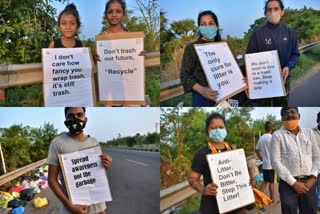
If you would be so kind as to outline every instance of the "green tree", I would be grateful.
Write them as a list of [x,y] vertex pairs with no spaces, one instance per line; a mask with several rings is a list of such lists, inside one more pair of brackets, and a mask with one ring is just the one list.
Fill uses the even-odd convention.
[[[58,33],[56,29],[56,23],[54,16],[56,13],[56,9],[51,6],[48,0],[44,1],[40,0],[30,0],[26,1],[14,0],[8,1],[0,1],[0,64],[20,63],[41,62],[41,48],[49,46],[48,45]],[[64,0],[59,0],[60,2],[64,2]]]
[[135,145],[136,143],[136,139],[133,137],[126,137],[126,144],[129,146],[127,147],[131,147]]
[[[6,167],[9,172],[26,165],[32,162],[30,155],[30,149],[32,142],[29,137],[30,127],[27,126],[25,127],[21,124],[17,125],[13,125],[8,128],[4,128],[1,130],[0,141],[2,148]],[[2,174],[4,173],[2,167],[0,173]]]
[[137,9],[139,10],[142,16],[142,20],[145,25],[146,25],[145,34],[145,44],[146,50],[152,51],[159,51],[160,45],[160,27],[159,12],[160,14],[159,5],[159,0],[136,0],[138,7]]
[[145,136],[145,140],[146,144],[159,144],[160,140],[160,137],[158,133],[156,132],[152,132],[154,133],[148,133],[146,137]]
[[38,128],[34,128],[30,129],[30,139],[31,139],[33,143],[31,148],[30,149],[30,154],[33,162],[46,158],[48,153],[48,149],[51,142],[58,134],[58,129],[55,129],[54,125],[50,123],[44,123],[43,127]]
[[174,32],[176,34],[184,39],[186,39],[192,37],[196,34],[197,30],[197,28],[193,19],[182,19],[184,20],[175,21],[171,23],[171,28]]

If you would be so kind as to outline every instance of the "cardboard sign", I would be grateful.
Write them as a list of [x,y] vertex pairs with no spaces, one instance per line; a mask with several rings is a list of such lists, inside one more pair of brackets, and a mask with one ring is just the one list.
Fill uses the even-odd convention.
[[99,97],[99,101],[109,104],[145,104],[145,79],[144,60],[144,56],[139,56],[140,52],[144,50],[144,37],[143,32],[127,32],[123,33],[101,34],[96,37],[96,49],[101,61],[98,61],[98,75]]
[[107,177],[106,172],[99,155],[102,154],[100,146],[96,146],[90,148],[66,154],[59,154],[59,160],[64,178],[66,185],[69,198],[73,204],[89,205],[112,200],[111,194]]
[[250,177],[249,176],[246,161],[245,154],[243,149],[239,149],[220,153],[207,155],[207,159],[209,166],[212,179],[214,183],[218,185],[218,192],[216,196],[217,202],[219,209],[220,213],[224,213],[240,208],[255,202],[255,200],[252,188],[249,184]]
[[207,79],[209,85],[212,90],[218,91],[219,95],[216,101],[218,103],[231,97],[237,94],[246,89],[246,85],[243,80],[243,76],[240,69],[231,52],[226,42],[216,42],[218,43],[195,44],[195,49]]
[[262,52],[257,53],[249,54],[245,54],[246,71],[248,80],[249,90],[249,99],[256,99],[276,97],[286,96],[286,93],[283,80],[281,76],[281,68],[280,64],[277,50],[272,51]]
[[43,48],[42,53],[43,80],[44,105],[47,106],[94,106],[95,95],[93,79],[92,61],[89,48],[51,48],[53,49]]

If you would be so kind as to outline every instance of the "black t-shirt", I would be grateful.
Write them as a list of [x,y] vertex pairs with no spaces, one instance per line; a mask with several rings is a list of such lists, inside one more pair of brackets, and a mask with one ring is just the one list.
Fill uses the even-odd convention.
[[[192,171],[199,173],[203,175],[204,182],[204,186],[212,182],[208,163],[206,159],[206,155],[212,153],[210,149],[206,146],[197,151],[192,161],[192,165],[191,167]],[[216,197],[212,196],[203,196],[202,194],[200,208],[201,214],[219,214],[219,212]],[[227,213],[229,214],[235,214],[239,212],[239,211],[243,209],[241,208],[230,212]],[[224,152],[228,150],[225,148],[221,150],[218,150],[218,152]]]
[[[54,48],[67,48],[63,46],[61,39],[58,39],[54,41]],[[75,46],[72,48],[83,47],[83,45],[81,41],[76,39]]]

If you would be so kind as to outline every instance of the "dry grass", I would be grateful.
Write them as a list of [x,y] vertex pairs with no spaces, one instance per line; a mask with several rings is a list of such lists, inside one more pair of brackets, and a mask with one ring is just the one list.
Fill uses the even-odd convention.
[[161,71],[160,77],[160,81],[163,82],[169,81],[171,80],[175,80],[180,78],[180,72],[181,64],[185,47],[180,47],[176,49],[175,50],[172,55],[172,59],[170,63]]

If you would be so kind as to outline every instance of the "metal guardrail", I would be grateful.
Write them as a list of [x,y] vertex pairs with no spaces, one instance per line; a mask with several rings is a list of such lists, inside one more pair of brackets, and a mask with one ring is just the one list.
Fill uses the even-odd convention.
[[1,186],[12,180],[17,178],[22,175],[23,175],[32,170],[46,163],[47,159],[44,159],[37,162],[33,163],[21,168],[17,169],[13,171],[0,176],[0,186]]
[[[44,82],[43,81],[42,64],[40,63],[32,63],[28,64],[18,64],[4,65],[0,65],[0,90],[3,89],[11,87],[20,86],[30,85],[40,83]],[[146,53],[145,54],[145,67],[150,67],[159,66],[160,64],[160,52],[148,52]]]
[[[161,213],[178,204],[179,204],[188,198],[197,193],[189,184],[187,180],[185,180],[185,181],[160,191],[160,213]],[[252,159],[256,159],[258,155],[251,155],[246,158],[247,162]],[[202,177],[201,180],[202,182]]]
[[[184,94],[184,91],[179,78],[175,80],[173,80],[161,83],[160,86],[161,91],[160,92],[160,102],[165,101],[167,100],[181,95]],[[316,42],[315,42],[302,46],[299,47],[299,52],[302,53],[306,51],[310,50],[320,45],[320,41]]]

